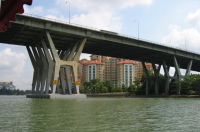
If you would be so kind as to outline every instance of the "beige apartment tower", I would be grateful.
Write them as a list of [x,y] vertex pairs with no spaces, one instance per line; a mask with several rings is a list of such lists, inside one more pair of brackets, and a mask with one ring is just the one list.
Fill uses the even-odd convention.
[[[89,60],[85,59],[79,60],[79,79],[82,85],[85,81],[89,81],[95,78],[97,78],[101,80],[102,81],[107,81],[105,80],[111,81],[114,85],[115,86],[122,86],[123,83],[126,87],[129,87],[131,83],[132,84],[133,84],[136,78],[141,79],[141,78],[144,73],[143,66],[142,68],[142,63],[138,61],[124,59],[98,55],[91,55],[90,57],[91,59]],[[152,67],[150,63],[146,63],[146,65],[147,69],[152,70]]]

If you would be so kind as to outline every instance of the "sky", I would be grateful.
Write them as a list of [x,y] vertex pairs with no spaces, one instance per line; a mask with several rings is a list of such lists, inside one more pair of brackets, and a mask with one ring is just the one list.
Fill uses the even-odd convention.
[[[200,0],[33,0],[32,6],[24,5],[25,13],[64,21],[89,27],[117,32],[125,35],[147,40],[191,51],[200,53]],[[24,90],[30,90],[32,82],[33,68],[25,47],[5,44],[0,44],[0,82],[6,82],[13,81],[13,82],[17,89]],[[80,59],[85,58],[89,59],[89,54],[82,54]],[[170,73],[173,74],[174,70],[172,67]]]

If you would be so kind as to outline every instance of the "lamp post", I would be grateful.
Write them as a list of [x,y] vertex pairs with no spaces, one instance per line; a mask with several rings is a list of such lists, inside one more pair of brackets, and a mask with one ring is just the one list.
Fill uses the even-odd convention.
[[140,21],[136,20],[133,22],[138,22],[138,40],[139,38],[139,22]]
[[69,1],[65,2],[69,4],[69,25],[70,23],[70,2]]
[[184,37],[185,48],[187,52],[186,41],[186,36],[183,34],[181,34],[181,36],[184,35],[183,37]]

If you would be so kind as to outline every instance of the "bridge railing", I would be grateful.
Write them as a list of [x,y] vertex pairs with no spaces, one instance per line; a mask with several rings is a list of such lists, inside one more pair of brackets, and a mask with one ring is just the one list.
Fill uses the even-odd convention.
[[[97,31],[100,31],[101,29],[91,27],[79,24],[71,23],[70,21],[70,23],[63,20],[60,20],[52,18],[41,16],[36,15],[32,14],[25,13],[22,15],[31,16],[29,17],[34,17],[44,19],[55,22],[58,22],[63,24],[67,24],[75,26],[89,29]],[[199,52],[196,52],[189,50],[182,49],[182,48],[169,45],[158,42],[153,41],[145,39],[132,36],[118,33],[117,35],[120,36],[127,37],[133,39],[140,40],[146,42],[152,43],[158,45],[164,46],[166,47],[178,49],[184,51],[193,53],[198,54],[200,54]]]

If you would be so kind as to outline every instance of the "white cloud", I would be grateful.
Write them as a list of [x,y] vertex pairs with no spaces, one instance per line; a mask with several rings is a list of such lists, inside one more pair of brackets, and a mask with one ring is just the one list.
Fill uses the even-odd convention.
[[49,15],[55,15],[56,16],[61,14],[58,9],[54,8],[47,9],[41,6],[37,6],[33,7],[27,6],[25,5],[24,7],[25,13],[30,14],[42,16]]
[[[77,9],[77,10],[85,12],[85,13],[75,15],[71,17],[71,22],[74,23],[86,26],[88,26],[100,29],[109,30],[117,32],[120,32],[122,28],[122,24],[121,19],[122,19],[119,14],[117,14],[119,10],[135,6],[136,5],[141,4],[148,5],[152,3],[152,0],[106,0],[100,0],[96,1],[92,0],[83,0],[85,1],[79,0],[72,0],[74,1],[70,1],[71,10],[73,10]],[[64,0],[56,0],[57,4],[61,7],[68,9],[69,3],[65,3],[67,2]]]
[[28,6],[25,5],[24,7],[25,13],[32,14],[37,14],[35,15],[43,14],[44,10],[45,9],[41,6],[37,6],[32,8]]
[[81,53],[80,60],[82,59],[86,59],[90,60],[90,58],[91,54]]
[[[25,73],[28,75],[24,75],[25,68],[26,62],[27,57],[25,53],[18,52],[14,52],[9,48],[3,49],[5,50],[0,51],[0,74],[1,72],[0,81],[3,82],[1,81],[6,82],[13,81],[13,82],[17,89],[24,89],[22,90],[30,89],[31,79],[31,77],[32,73]],[[29,71],[31,71],[30,68]]]
[[170,26],[171,33],[167,35],[162,38],[162,43],[177,47],[184,49],[186,49],[192,51],[199,52],[200,46],[200,32],[196,29],[194,28],[182,29],[178,26]]
[[[132,7],[136,5],[150,5],[152,2],[152,0],[108,0],[102,0],[98,1],[90,0],[84,0],[84,2],[81,0],[72,0],[74,1],[70,1],[71,10],[76,10],[83,11],[86,13],[83,13],[71,16],[70,21],[75,24],[79,24],[85,26],[87,26],[99,29],[109,30],[117,32],[120,32],[123,26],[121,20],[122,19],[119,14],[117,14],[119,10]],[[57,9],[46,9],[43,7],[39,6],[33,7],[25,6],[25,13],[38,15],[46,17],[53,19],[56,19],[68,22],[69,20],[68,16],[65,17],[66,11],[64,15],[59,8],[60,7],[61,7],[66,10],[69,9],[69,3],[66,3],[66,0],[56,0],[58,7]]]
[[200,9],[199,9],[197,10],[196,11],[196,12],[188,14],[185,20],[190,23],[197,27],[200,27]]
[[[84,11],[92,12],[107,11],[112,11],[119,10],[137,5],[143,4],[144,5],[148,5],[152,4],[152,0],[120,0],[95,0],[97,1],[91,0],[72,0],[74,1],[70,1],[70,6],[79,10]],[[69,5],[66,2],[66,0],[56,0],[57,4],[61,6],[66,8]]]
[[73,22],[71,23],[74,23],[90,27],[93,27],[99,29],[109,30],[113,31],[120,32],[120,31],[122,27],[121,18],[117,16],[115,16],[111,13],[107,12],[101,13],[93,13],[77,15],[73,17],[71,21]]

